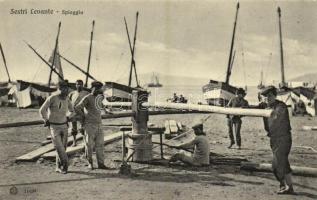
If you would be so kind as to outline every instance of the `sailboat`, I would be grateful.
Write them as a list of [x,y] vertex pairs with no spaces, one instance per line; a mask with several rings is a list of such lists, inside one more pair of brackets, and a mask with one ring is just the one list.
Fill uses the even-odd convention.
[[228,64],[227,67],[226,79],[225,82],[218,81],[214,80],[210,80],[208,84],[203,86],[202,91],[203,89],[203,94],[204,98],[207,102],[209,105],[224,106],[228,103],[230,99],[234,97],[238,88],[230,85],[229,82],[230,77],[233,64],[235,55],[233,52],[234,43],[235,39],[235,35],[237,20],[239,8],[239,3],[237,3],[234,25],[232,38],[230,51]]
[[278,6],[277,13],[278,11],[279,27],[280,48],[281,64],[281,82],[279,85],[279,89],[277,95],[277,99],[281,100],[282,101],[292,108],[292,111],[293,115],[297,113],[297,105],[300,104],[304,104],[305,109],[305,113],[306,112],[312,116],[316,116],[316,99],[314,99],[316,95],[315,88],[313,87],[305,87],[304,83],[303,86],[293,87],[285,81],[284,63],[283,44],[282,38],[281,17],[281,10]]
[[261,70],[261,77],[259,85],[256,87],[261,90],[261,88],[262,90],[265,86],[263,82],[263,70]]
[[158,75],[155,75],[154,72],[151,78],[151,82],[146,85],[149,87],[162,87],[163,85],[159,83]]

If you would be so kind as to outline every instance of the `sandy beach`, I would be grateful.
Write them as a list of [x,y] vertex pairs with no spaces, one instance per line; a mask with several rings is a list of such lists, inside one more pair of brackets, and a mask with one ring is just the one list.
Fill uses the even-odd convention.
[[[121,156],[121,140],[105,146],[106,165],[111,167],[111,170],[98,170],[89,171],[85,165],[85,161],[80,153],[70,157],[69,173],[65,175],[55,173],[55,161],[41,159],[36,162],[14,162],[17,157],[40,147],[42,142],[48,134],[48,129],[41,126],[30,126],[15,128],[1,129],[0,149],[0,199],[143,199],[244,199],[313,199],[317,199],[317,179],[312,177],[294,176],[295,188],[297,195],[293,196],[278,196],[276,192],[278,184],[272,173],[241,171],[239,166],[217,165],[211,165],[210,167],[196,168],[178,165],[174,166],[154,165],[131,163],[133,171],[131,176],[118,175]],[[205,123],[205,129],[209,138],[212,152],[218,154],[234,158],[244,158],[254,162],[270,163],[272,158],[269,141],[263,128],[262,119],[247,117],[243,119],[242,132],[242,150],[226,148],[229,142],[227,134],[226,119],[224,115],[213,114]],[[290,156],[291,165],[311,167],[317,167],[317,154],[311,150],[298,147],[299,146],[309,146],[317,149],[316,139],[317,135],[314,131],[301,131],[302,125],[313,125],[317,124],[317,119],[308,117],[291,117],[293,141],[293,146]],[[0,123],[22,121],[38,120],[38,109],[32,109],[19,110],[15,108],[1,108]],[[151,116],[149,122],[163,126],[165,119],[175,119],[190,127],[196,121],[209,115],[207,114],[189,114],[185,115],[171,115]],[[105,120],[102,123],[130,123],[130,117],[121,119]],[[105,135],[118,131],[115,128],[104,128]],[[164,152],[166,157],[170,156],[175,151],[164,147]],[[154,158],[159,158],[159,148],[154,148]]]

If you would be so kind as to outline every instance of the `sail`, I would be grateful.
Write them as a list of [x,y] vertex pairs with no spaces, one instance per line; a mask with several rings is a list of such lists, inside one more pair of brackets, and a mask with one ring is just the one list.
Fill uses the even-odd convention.
[[[61,65],[61,61],[58,48],[57,46],[55,57],[54,65],[56,69],[57,69],[59,74],[64,78],[63,73],[62,67]],[[49,63],[53,63],[54,52],[53,50],[51,57],[49,59]],[[59,78],[60,80],[62,79],[60,78]]]

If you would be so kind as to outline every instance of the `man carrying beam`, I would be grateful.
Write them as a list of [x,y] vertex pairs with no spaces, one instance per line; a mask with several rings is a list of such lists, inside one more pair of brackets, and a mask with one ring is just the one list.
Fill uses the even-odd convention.
[[265,99],[267,106],[273,110],[271,117],[264,118],[264,125],[270,139],[270,145],[273,153],[273,157],[272,164],[273,172],[276,178],[280,183],[280,188],[277,194],[294,194],[294,191],[292,181],[292,172],[288,158],[292,145],[291,128],[288,110],[286,104],[276,99],[277,93],[277,89],[273,86],[269,86],[264,88],[261,94]]
[[54,94],[47,98],[42,106],[39,111],[41,116],[44,121],[44,126],[48,126],[51,131],[52,141],[55,147],[57,152],[56,157],[56,172],[66,174],[68,169],[68,158],[66,153],[68,133],[68,124],[69,118],[72,118],[73,114],[73,107],[68,97],[67,99],[68,91],[68,83],[65,81],[63,81],[58,83],[59,90],[59,94]]
[[[90,93],[84,90],[83,89],[83,81],[79,79],[79,80],[76,81],[76,90],[71,92],[69,95],[71,101],[74,108],[85,96],[89,94]],[[74,141],[72,146],[76,146],[76,136],[78,132],[79,131],[83,136],[84,134],[83,124],[80,123],[80,121],[84,121],[79,119],[81,117],[79,116],[75,116],[75,118],[72,122],[72,129],[71,133],[74,139]],[[77,128],[77,123],[78,121],[80,125],[80,129]]]
[[[233,132],[235,132],[236,142],[238,146],[238,149],[241,149],[241,137],[240,132],[242,123],[241,116],[239,115],[227,115],[228,119],[228,129],[230,140],[230,145],[227,147],[230,148],[235,144],[234,136]],[[244,98],[246,94],[243,88],[239,88],[236,93],[237,96],[231,99],[228,104],[227,107],[232,107],[236,108],[239,107],[244,108],[248,107],[248,100],[247,102]]]
[[177,153],[170,158],[169,162],[172,163],[177,161],[181,161],[187,164],[194,166],[207,166],[210,164],[210,160],[209,156],[210,152],[210,147],[208,139],[206,136],[205,132],[203,130],[203,125],[202,123],[198,123],[192,127],[196,136],[194,139],[187,143],[182,144],[178,146],[173,146],[176,148],[183,149],[194,148],[194,152],[192,156],[188,156],[183,153]]
[[[103,85],[101,82],[96,81],[91,83],[91,93],[86,96],[75,106],[75,110],[77,114],[81,116],[84,121],[83,121],[85,132],[85,155],[88,162],[88,168],[92,170],[94,169],[92,156],[94,147],[95,148],[98,168],[101,169],[108,169],[104,164],[104,134],[101,128],[101,122],[102,124],[101,115],[101,109],[103,109],[102,101],[103,99],[103,91],[101,90]],[[86,109],[87,113],[83,113],[84,109]]]

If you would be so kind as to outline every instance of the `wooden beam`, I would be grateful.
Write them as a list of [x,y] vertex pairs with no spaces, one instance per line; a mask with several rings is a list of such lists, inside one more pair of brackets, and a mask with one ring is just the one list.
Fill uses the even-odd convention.
[[246,116],[261,117],[270,117],[273,110],[269,109],[258,109],[238,108],[232,108],[215,106],[205,105],[192,104],[172,103],[159,102],[151,103],[147,103],[147,102],[142,104],[142,106],[147,107],[155,107],[169,109],[191,110],[199,111],[203,111],[213,113],[223,114],[238,115]]
[[[32,161],[38,158],[42,155],[46,153],[54,150],[55,148],[53,143],[48,144],[32,151],[17,158],[16,161]],[[73,140],[73,138],[74,137],[70,136],[68,138],[68,145],[72,144]],[[80,135],[76,138],[79,139],[80,139],[84,136]]]

